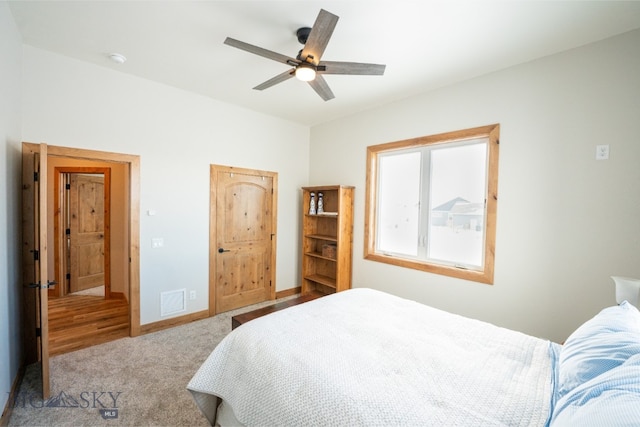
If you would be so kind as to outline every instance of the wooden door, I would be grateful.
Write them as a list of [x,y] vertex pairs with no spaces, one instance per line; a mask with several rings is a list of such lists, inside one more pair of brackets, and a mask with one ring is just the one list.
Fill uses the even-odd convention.
[[71,293],[104,285],[107,294],[108,258],[108,250],[109,208],[108,173],[102,174],[85,174],[71,173],[70,177],[69,196],[69,222],[70,278],[69,289]]
[[275,299],[275,208],[277,173],[211,165],[210,263],[210,312],[212,307],[215,314],[271,299]]
[[39,362],[41,367],[42,383],[42,396],[45,400],[50,397],[49,353],[48,348],[48,288],[51,284],[48,271],[47,228],[47,144],[22,144],[23,170],[23,275],[24,304],[23,311],[25,350],[25,363],[29,364]]

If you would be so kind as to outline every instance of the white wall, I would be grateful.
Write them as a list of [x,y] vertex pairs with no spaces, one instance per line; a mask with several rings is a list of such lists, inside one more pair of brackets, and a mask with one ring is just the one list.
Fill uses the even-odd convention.
[[[53,145],[141,155],[141,325],[160,320],[160,292],[178,289],[196,290],[197,301],[187,301],[187,313],[204,310],[208,308],[209,164],[218,164],[278,172],[279,183],[276,290],[284,290],[298,285],[299,209],[300,187],[308,182],[309,131],[306,127],[219,102],[197,95],[24,45],[23,140],[31,142],[44,142]],[[164,237],[164,249],[152,249],[150,240],[155,237]],[[156,210],[157,216],[147,216],[147,210]]]
[[21,351],[20,306],[21,285],[20,268],[20,246],[21,166],[20,114],[22,42],[11,13],[6,2],[0,2],[0,190],[0,413],[4,408],[8,399],[12,384],[17,374],[20,364]]
[[[616,303],[611,275],[640,276],[640,30],[630,33],[414,97],[393,104],[312,128],[311,141],[310,185],[339,183],[356,186],[354,238],[354,287],[370,287],[388,291],[438,307],[560,342],[578,325],[604,307]],[[462,129],[494,123],[501,124],[495,284],[490,286],[363,260],[364,195],[366,146],[414,137]],[[595,146],[608,143],[612,152],[608,161],[595,161]]]

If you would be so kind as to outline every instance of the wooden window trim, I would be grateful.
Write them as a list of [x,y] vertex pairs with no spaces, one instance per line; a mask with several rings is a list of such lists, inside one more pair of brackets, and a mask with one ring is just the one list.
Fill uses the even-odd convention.
[[[493,284],[494,276],[496,226],[497,217],[499,138],[499,124],[491,125],[398,141],[367,147],[367,162],[365,208],[364,255],[365,259],[417,270],[489,284]],[[488,138],[488,160],[487,171],[488,175],[486,209],[484,260],[484,267],[482,271],[470,270],[431,263],[427,261],[416,260],[380,254],[375,251],[376,232],[377,182],[378,173],[377,166],[378,154],[406,148],[468,140],[477,138]]]

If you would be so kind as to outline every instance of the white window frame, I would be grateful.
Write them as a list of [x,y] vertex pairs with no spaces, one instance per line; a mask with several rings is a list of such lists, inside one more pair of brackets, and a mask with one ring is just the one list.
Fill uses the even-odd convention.
[[[479,282],[493,285],[495,254],[495,241],[497,202],[499,138],[499,124],[487,126],[394,142],[367,147],[367,172],[365,210],[365,233],[364,258],[370,260]],[[486,170],[487,174],[484,213],[482,264],[473,266],[436,261],[414,256],[383,252],[377,248],[377,232],[379,169],[380,158],[390,153],[433,148],[435,144],[453,146],[480,139],[487,141]],[[421,238],[416,234],[416,239]]]

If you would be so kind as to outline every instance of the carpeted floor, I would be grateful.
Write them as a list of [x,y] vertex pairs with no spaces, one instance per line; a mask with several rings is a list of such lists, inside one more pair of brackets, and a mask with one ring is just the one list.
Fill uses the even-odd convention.
[[208,425],[186,388],[188,382],[213,349],[231,331],[231,316],[273,303],[266,302],[151,334],[133,338],[126,338],[51,358],[51,398],[43,403],[40,392],[41,380],[38,365],[29,366],[15,402],[9,426],[95,426],[110,425],[163,426],[204,426]]

